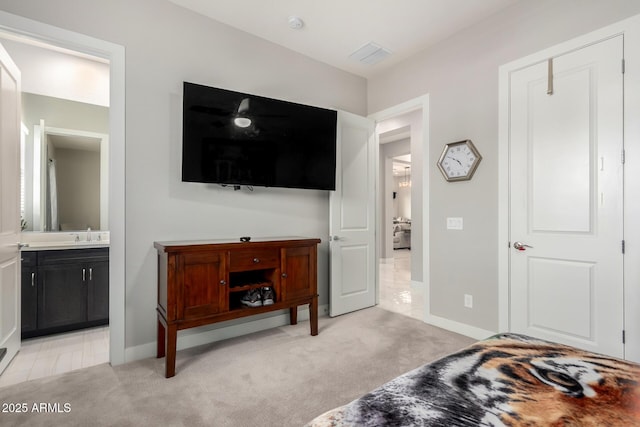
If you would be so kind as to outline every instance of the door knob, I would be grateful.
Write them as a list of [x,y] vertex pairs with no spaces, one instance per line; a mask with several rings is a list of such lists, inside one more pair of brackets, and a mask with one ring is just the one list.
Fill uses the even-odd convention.
[[528,248],[533,248],[532,246],[525,244],[521,242],[516,241],[515,243],[514,241],[513,247],[517,250],[521,251],[525,251]]
[[330,240],[337,241],[341,240],[340,239],[340,237],[336,235],[332,236],[330,236]]

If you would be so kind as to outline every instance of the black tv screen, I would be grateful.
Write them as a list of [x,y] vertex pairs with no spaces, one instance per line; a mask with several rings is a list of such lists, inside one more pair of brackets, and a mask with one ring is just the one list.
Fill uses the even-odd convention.
[[183,121],[182,180],[186,182],[199,182],[238,186],[282,187],[327,190],[335,190],[336,148],[336,111],[190,83],[184,81]]

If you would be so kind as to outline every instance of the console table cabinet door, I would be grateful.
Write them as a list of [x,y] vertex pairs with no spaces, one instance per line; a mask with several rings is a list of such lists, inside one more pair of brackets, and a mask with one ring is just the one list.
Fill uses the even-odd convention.
[[220,313],[228,310],[227,295],[227,277],[225,265],[226,259],[225,252],[187,252],[177,256],[177,284],[176,288],[178,291],[177,318],[187,320]]
[[317,249],[315,245],[313,246],[291,247],[282,249],[282,254],[281,258],[282,262],[282,279],[281,288],[284,292],[283,297],[286,301],[292,300],[298,298],[308,297],[317,293],[317,274],[316,269]]

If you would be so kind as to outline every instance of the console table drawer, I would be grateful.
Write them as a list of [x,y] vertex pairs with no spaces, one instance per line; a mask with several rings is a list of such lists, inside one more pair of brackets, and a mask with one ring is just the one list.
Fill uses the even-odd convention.
[[257,249],[238,251],[232,251],[230,255],[230,271],[242,271],[258,269],[273,268],[278,268],[280,265],[280,248],[263,248],[261,249]]

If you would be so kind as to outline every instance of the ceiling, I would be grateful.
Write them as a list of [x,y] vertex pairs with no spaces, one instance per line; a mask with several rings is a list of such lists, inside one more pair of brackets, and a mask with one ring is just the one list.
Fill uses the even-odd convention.
[[[368,77],[399,62],[473,24],[521,0],[244,0],[240,1],[220,0],[169,0],[176,4],[320,61],[361,76]],[[371,41],[392,54],[377,64],[364,64],[349,57],[353,52]],[[291,28],[288,22],[291,16],[299,17],[304,23],[300,29]]]

